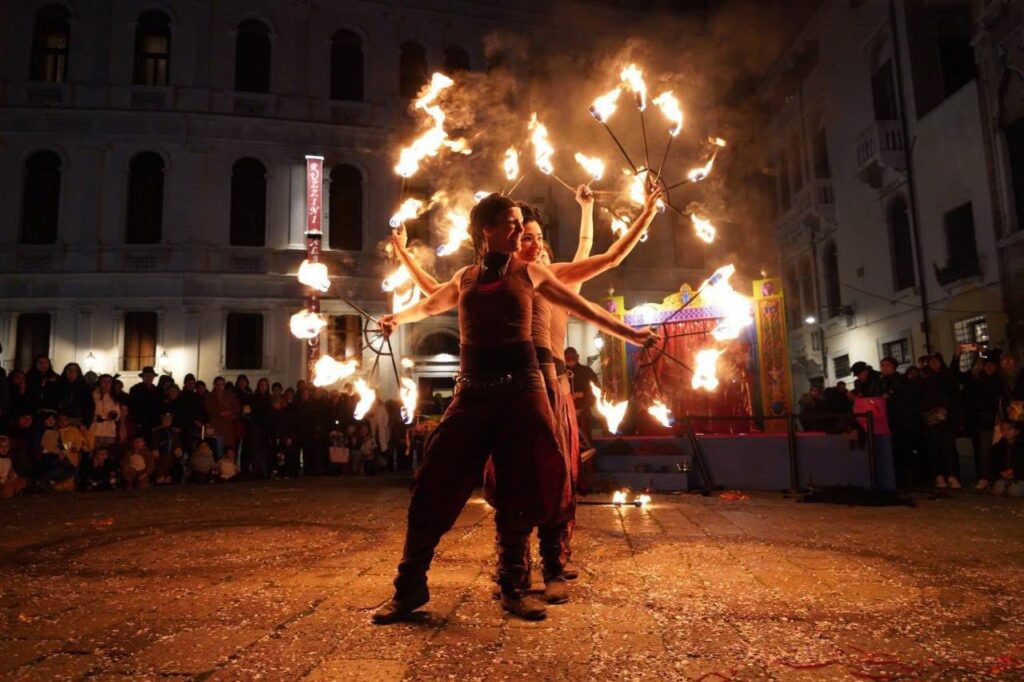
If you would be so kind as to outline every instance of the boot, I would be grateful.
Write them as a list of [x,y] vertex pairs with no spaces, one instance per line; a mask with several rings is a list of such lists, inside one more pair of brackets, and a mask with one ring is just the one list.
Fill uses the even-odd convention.
[[571,581],[576,580],[579,576],[579,570],[572,561],[567,561],[564,566],[560,577],[565,580]]
[[501,597],[501,605],[504,610],[520,618],[530,621],[538,621],[546,618],[546,609],[543,603],[537,599],[529,596],[524,591],[512,589],[514,590],[503,590]]
[[545,581],[545,588],[543,596],[544,601],[550,604],[562,604],[569,601],[569,589],[565,580],[559,576]]
[[425,585],[415,590],[404,594],[397,593],[393,598],[378,609],[372,616],[372,622],[376,624],[388,624],[416,619],[415,611],[429,601],[429,591]]

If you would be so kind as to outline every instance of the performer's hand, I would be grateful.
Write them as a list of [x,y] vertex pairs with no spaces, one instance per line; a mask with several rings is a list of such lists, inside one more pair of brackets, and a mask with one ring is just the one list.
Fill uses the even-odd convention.
[[404,223],[397,228],[392,229],[390,237],[390,242],[399,248],[406,248],[408,241],[408,234],[404,225]]
[[653,185],[648,181],[647,191],[644,206],[644,211],[651,211],[655,210],[657,201],[662,198],[665,189],[660,185]]
[[586,185],[579,185],[576,191],[575,198],[580,206],[585,209],[592,207],[594,203],[594,192]]
[[383,334],[385,338],[389,338],[394,329],[397,325],[394,314],[383,315],[379,320],[380,332]]
[[634,335],[632,341],[635,345],[647,348],[653,347],[655,345],[661,340],[661,336],[652,328],[649,327],[645,329],[638,329],[634,330]]

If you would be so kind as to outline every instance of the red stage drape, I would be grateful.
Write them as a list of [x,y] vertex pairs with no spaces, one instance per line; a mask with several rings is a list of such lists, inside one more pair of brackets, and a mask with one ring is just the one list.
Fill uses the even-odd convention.
[[[637,430],[642,435],[664,434],[669,432],[647,414],[646,409],[658,396],[658,387],[660,383],[662,399],[676,417],[687,415],[733,416],[750,416],[752,412],[750,381],[754,378],[749,371],[750,355],[750,342],[742,336],[737,340],[716,343],[709,333],[719,321],[712,319],[668,323],[661,331],[667,338],[665,350],[690,367],[695,367],[695,355],[701,349],[713,346],[727,348],[718,361],[719,387],[713,392],[692,389],[692,373],[666,357],[658,359],[656,350],[650,354],[656,359],[652,366],[647,364],[647,355],[642,351],[630,353],[631,396],[638,407]],[[696,419],[692,421],[695,431],[703,433],[750,433],[754,423],[750,420],[724,421]],[[657,372],[657,384],[653,373]]]

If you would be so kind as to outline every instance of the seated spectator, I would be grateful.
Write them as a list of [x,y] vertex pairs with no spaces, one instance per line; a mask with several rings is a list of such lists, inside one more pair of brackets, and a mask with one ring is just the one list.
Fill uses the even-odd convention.
[[224,449],[224,456],[216,463],[216,474],[219,481],[224,482],[234,479],[239,476],[239,468],[237,464],[237,457],[234,448],[229,447]]
[[91,454],[84,459],[81,479],[83,491],[112,490],[117,489],[118,483],[117,467],[110,455],[109,448],[105,446],[98,446]]
[[991,454],[993,463],[992,477],[994,481],[992,488],[993,494],[1020,497],[1024,497],[1024,438],[1020,438],[1024,425],[1020,422],[1007,421],[1000,424],[1003,438],[994,446]]
[[66,365],[62,373],[58,378],[47,385],[43,393],[44,405],[67,415],[69,419],[75,426],[81,425],[90,426],[94,416],[94,403],[91,390],[85,381],[81,368],[77,363],[71,362]]
[[12,497],[26,488],[28,484],[27,480],[21,477],[15,469],[12,455],[11,439],[5,435],[0,435],[0,498],[7,498]]
[[42,418],[42,424],[40,438],[40,447],[41,455],[39,463],[39,474],[36,480],[37,487],[42,489],[63,492],[75,491],[78,470],[76,464],[71,461],[61,441],[60,433],[57,427],[57,417],[53,410],[41,410]]
[[94,441],[97,446],[101,445],[108,448],[118,441],[118,428],[121,417],[121,407],[113,393],[113,378],[108,374],[103,374],[98,379],[93,391],[94,411],[94,417],[90,428]]
[[81,464],[83,453],[91,452],[93,448],[92,435],[88,428],[81,424],[75,424],[68,415],[62,412],[57,415],[57,426],[62,446],[67,453],[69,460],[78,468]]
[[155,457],[147,446],[144,438],[140,435],[133,438],[129,451],[123,455],[121,465],[121,477],[124,488],[129,490],[136,489],[142,489],[148,487],[154,469]]
[[192,483],[207,483],[212,482],[215,463],[214,454],[208,443],[201,441],[195,450],[188,458],[188,480]]

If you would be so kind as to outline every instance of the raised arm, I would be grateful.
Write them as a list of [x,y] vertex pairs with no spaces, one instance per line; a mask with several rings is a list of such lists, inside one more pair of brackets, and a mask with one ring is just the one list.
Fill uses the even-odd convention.
[[654,190],[647,198],[640,214],[626,232],[603,253],[570,263],[555,263],[550,266],[551,271],[557,274],[560,280],[568,286],[580,284],[620,264],[636,245],[650,225],[656,212],[656,202],[662,194],[660,188]]
[[407,245],[408,236],[403,223],[399,228],[392,230],[390,237],[390,244],[400,260],[408,269],[415,284],[425,295],[429,296],[436,292],[443,285],[423,269],[408,250]]
[[643,345],[657,341],[658,335],[650,330],[638,330],[631,328],[603,309],[591,303],[569,289],[548,269],[541,265],[530,263],[529,273],[538,293],[554,304],[564,308],[581,319],[595,324],[603,331],[636,345]]
[[393,328],[399,325],[419,321],[429,316],[443,313],[454,307],[458,302],[460,280],[465,268],[463,268],[456,272],[452,279],[445,283],[440,285],[434,293],[410,307],[398,313],[386,315],[380,318],[380,324],[385,334],[390,334]]
[[580,230],[577,250],[573,258],[573,262],[581,261],[589,256],[592,248],[594,235],[594,221],[593,217],[594,203],[594,195],[591,189],[585,185],[580,185],[576,192],[576,200],[581,208]]

